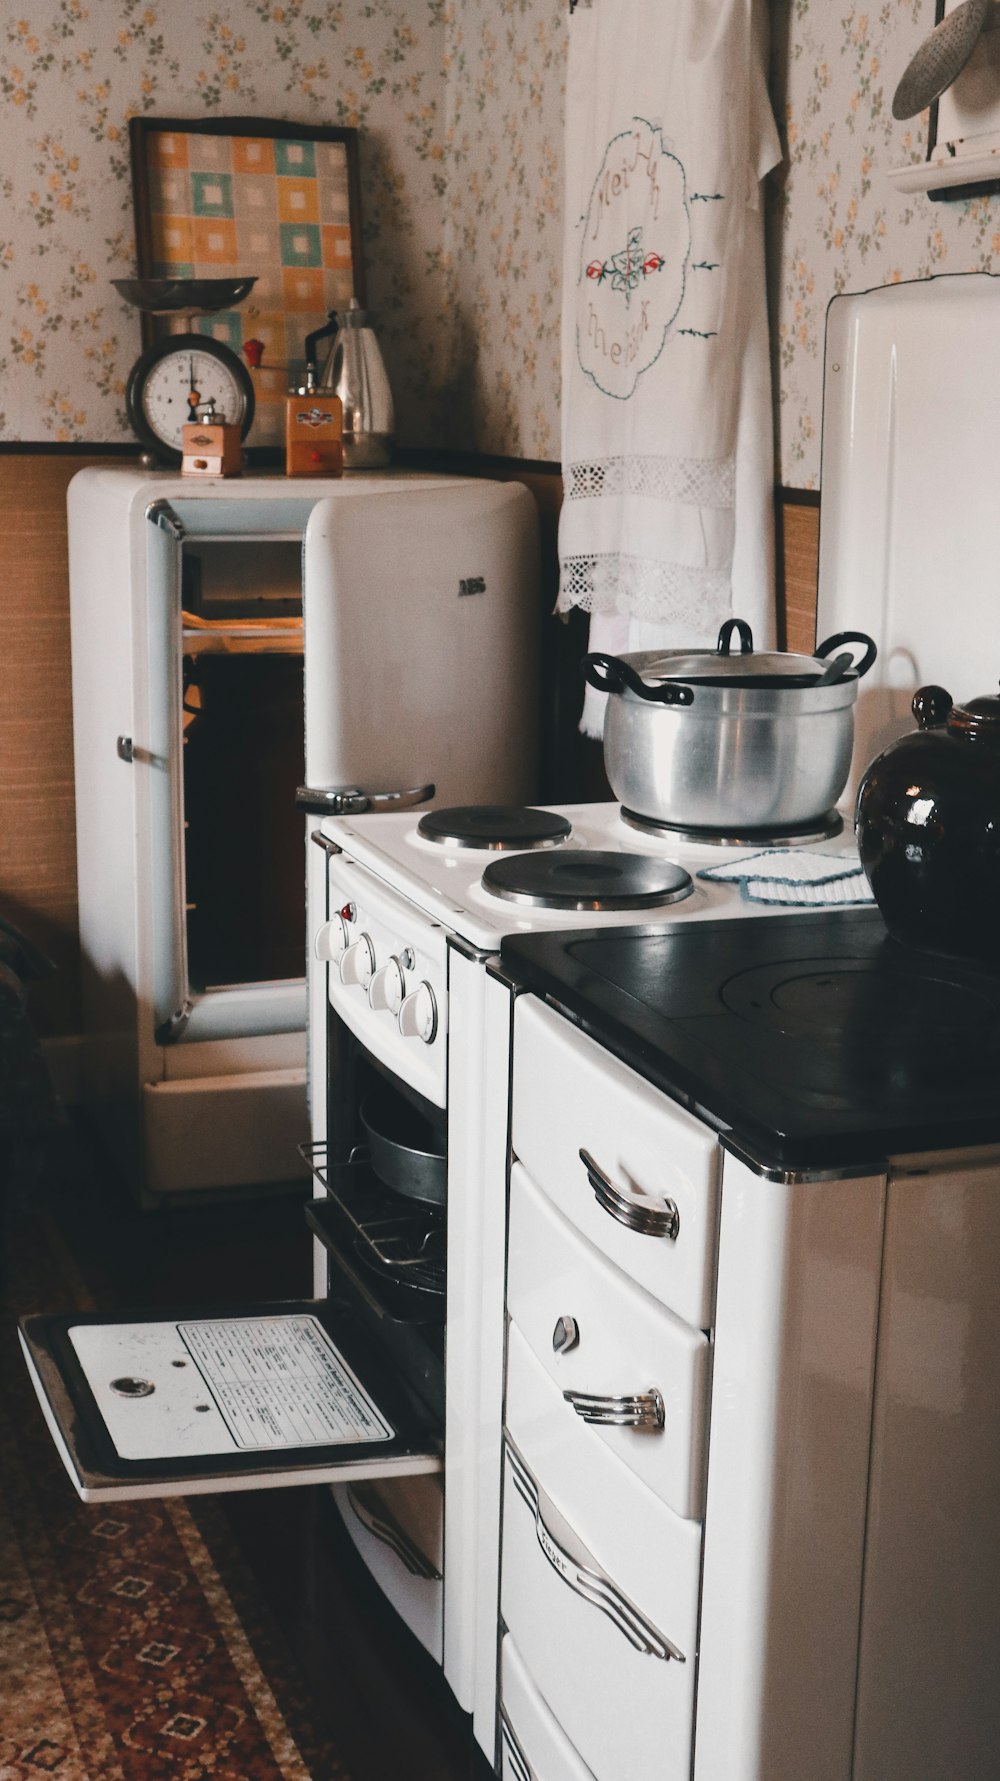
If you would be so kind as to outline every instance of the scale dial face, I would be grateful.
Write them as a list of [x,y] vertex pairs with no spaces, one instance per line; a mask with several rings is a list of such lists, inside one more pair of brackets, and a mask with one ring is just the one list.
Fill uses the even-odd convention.
[[248,371],[229,348],[206,335],[170,335],[146,350],[135,364],[126,389],[126,404],[130,422],[139,439],[164,462],[179,464],[182,451],[182,427],[195,417],[188,397],[195,391],[199,402],[213,400],[218,421],[240,425],[242,438],[248,433],[254,411],[254,389]]

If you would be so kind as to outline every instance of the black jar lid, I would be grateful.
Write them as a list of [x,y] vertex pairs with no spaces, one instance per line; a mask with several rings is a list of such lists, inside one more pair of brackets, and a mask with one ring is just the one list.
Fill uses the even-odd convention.
[[962,740],[972,741],[992,747],[1000,747],[1000,694],[986,694],[974,697],[962,704],[954,704],[949,693],[939,685],[930,685],[919,688],[912,701],[913,713],[921,729],[927,730],[946,726],[948,733]]
[[1000,697],[996,694],[986,694],[972,698],[962,705],[953,706],[948,718],[948,730],[961,738],[994,747],[1000,748]]

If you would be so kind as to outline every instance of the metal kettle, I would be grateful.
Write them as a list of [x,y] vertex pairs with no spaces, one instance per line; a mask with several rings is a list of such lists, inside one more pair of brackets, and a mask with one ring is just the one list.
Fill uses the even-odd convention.
[[316,388],[339,396],[343,410],[343,446],[345,470],[382,467],[390,463],[395,425],[393,399],[379,344],[366,312],[353,297],[346,312],[330,311],[327,325],[308,336],[305,343],[307,363],[315,367],[317,343],[333,335],[333,342],[322,371],[318,373]]

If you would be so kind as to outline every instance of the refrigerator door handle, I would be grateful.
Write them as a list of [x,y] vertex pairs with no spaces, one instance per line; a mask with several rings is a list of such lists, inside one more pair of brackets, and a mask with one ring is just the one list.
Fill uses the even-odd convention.
[[310,787],[305,785],[297,788],[295,801],[298,808],[312,815],[354,815],[371,812],[408,810],[430,800],[435,795],[435,786],[431,783],[405,790],[373,791],[357,786]]
[[145,510],[146,519],[166,532],[177,541],[183,540],[185,533],[184,524],[166,499],[159,499],[152,502]]

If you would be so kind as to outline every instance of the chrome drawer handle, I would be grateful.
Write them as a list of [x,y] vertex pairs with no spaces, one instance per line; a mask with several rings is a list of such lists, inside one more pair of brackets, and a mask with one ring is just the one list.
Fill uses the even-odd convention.
[[539,1487],[509,1437],[505,1433],[505,1448],[514,1486],[533,1516],[538,1544],[547,1561],[572,1591],[592,1604],[607,1617],[636,1651],[664,1660],[686,1661],[685,1655],[642,1614],[599,1567]]
[[426,1580],[441,1581],[442,1573],[420,1550],[390,1513],[372,1489],[361,1484],[351,1484],[347,1490],[347,1498],[355,1517],[370,1534],[393,1551],[411,1575]]
[[587,1150],[581,1148],[579,1153],[598,1203],[602,1208],[623,1225],[642,1234],[676,1240],[679,1234],[680,1216],[678,1207],[672,1199],[664,1197],[661,1207],[643,1206],[622,1194]]
[[499,1708],[502,1740],[510,1760],[510,1768],[516,1781],[536,1781],[536,1777],[527,1760],[514,1733],[507,1713],[501,1704]]
[[564,1389],[563,1396],[581,1419],[590,1424],[662,1431],[665,1427],[665,1406],[661,1393],[655,1387],[647,1393],[619,1396],[602,1396]]

